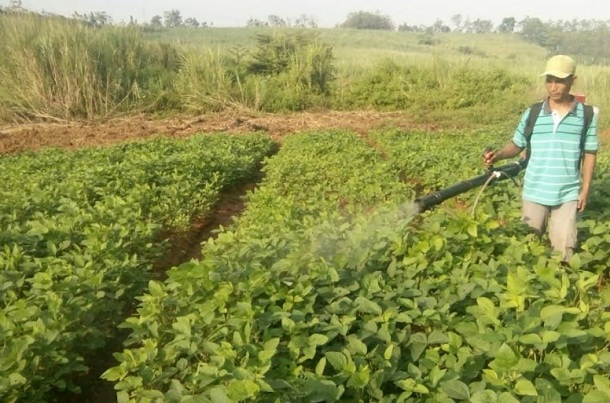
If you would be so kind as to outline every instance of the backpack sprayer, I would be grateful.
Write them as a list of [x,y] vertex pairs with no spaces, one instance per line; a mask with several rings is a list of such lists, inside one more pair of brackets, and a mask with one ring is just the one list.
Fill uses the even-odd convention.
[[[465,192],[476,187],[484,185],[487,186],[503,179],[511,179],[516,176],[524,169],[527,164],[527,160],[523,159],[495,168],[491,165],[484,174],[469,179],[425,196],[415,199],[414,203],[416,213],[419,214],[433,207],[450,198]],[[482,155],[484,155],[492,151],[491,147],[486,147]]]

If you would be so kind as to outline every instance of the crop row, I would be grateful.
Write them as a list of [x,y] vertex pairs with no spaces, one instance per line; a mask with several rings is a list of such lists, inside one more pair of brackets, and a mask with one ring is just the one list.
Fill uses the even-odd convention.
[[[567,268],[562,266],[542,239],[530,234],[518,218],[518,187],[509,180],[487,189],[474,213],[445,206],[415,218],[409,202],[420,186],[405,175],[415,165],[428,163],[422,150],[401,154],[419,143],[429,146],[440,169],[431,171],[422,165],[420,178],[437,185],[464,180],[468,173],[479,174],[480,152],[466,146],[482,139],[439,135],[433,140],[402,132],[378,132],[369,144],[349,132],[298,134],[287,139],[279,153],[266,162],[264,183],[248,196],[248,207],[241,219],[203,247],[203,259],[173,268],[166,283],[151,281],[136,314],[122,325],[132,331],[124,351],[115,355],[119,363],[102,376],[116,384],[119,402],[179,402],[194,399],[203,402],[259,401],[264,402],[292,401],[515,402],[607,401],[610,397],[609,313],[610,291],[603,281],[610,243],[607,213],[596,209],[608,207],[601,190],[591,196],[595,210],[580,223],[582,232],[590,236]],[[603,189],[607,179],[608,159],[602,154],[595,189]],[[470,207],[474,198],[472,192],[462,199]],[[457,150],[471,153],[454,158]]]
[[151,141],[69,152],[58,150],[2,157],[0,163],[3,179],[0,183],[0,376],[0,399],[7,402],[45,400],[50,390],[76,389],[71,380],[75,374],[87,370],[84,359],[100,349],[122,320],[134,297],[142,293],[154,262],[165,252],[166,242],[158,237],[160,228],[183,229],[195,214],[206,213],[218,199],[221,190],[249,178],[265,156],[272,152],[273,144],[267,137],[258,135],[238,137],[202,136],[180,141],[159,138]]

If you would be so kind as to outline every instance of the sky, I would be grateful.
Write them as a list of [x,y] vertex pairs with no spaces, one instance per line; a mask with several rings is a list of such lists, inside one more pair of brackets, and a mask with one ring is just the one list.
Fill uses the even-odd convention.
[[[498,24],[506,17],[513,17],[518,21],[527,17],[538,18],[544,22],[559,20],[587,20],[610,21],[610,8],[607,0],[421,0],[278,0],[22,0],[23,7],[35,11],[46,11],[67,16],[71,16],[75,11],[81,14],[99,11],[104,11],[111,16],[115,23],[128,22],[131,16],[140,23],[149,22],[154,15],[164,16],[164,11],[179,10],[183,19],[194,17],[201,23],[205,22],[216,27],[243,27],[250,18],[266,21],[269,15],[275,15],[287,21],[293,21],[304,15],[315,21],[322,28],[331,28],[345,21],[349,13],[361,11],[377,13],[390,17],[396,26],[403,24],[412,25],[433,25],[438,19],[451,27],[453,15],[461,15],[463,20],[469,19],[473,21],[477,19],[491,20],[494,25]],[[0,0],[0,5],[6,6],[10,5],[10,0]]]

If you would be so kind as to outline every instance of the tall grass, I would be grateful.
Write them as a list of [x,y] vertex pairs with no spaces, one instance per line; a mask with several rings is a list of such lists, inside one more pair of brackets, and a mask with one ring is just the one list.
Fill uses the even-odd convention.
[[[208,50],[201,52],[192,50],[184,52],[181,61],[181,68],[176,80],[176,92],[181,95],[182,103],[186,109],[199,112],[204,111],[214,111],[238,107],[245,103],[239,80],[239,76],[231,72],[224,57],[217,51]],[[238,91],[234,91],[237,86]]]
[[[514,122],[520,111],[529,104],[543,97],[545,92],[543,81],[538,76],[549,53],[544,48],[521,41],[516,35],[438,34],[431,38],[414,33],[334,29],[300,30],[288,28],[234,28],[176,29],[157,32],[146,32],[135,27],[107,27],[95,29],[71,20],[41,17],[31,14],[0,14],[0,83],[0,120],[47,119],[94,119],[139,110],[172,112],[178,110],[199,113],[229,109],[276,112],[315,108],[403,110],[423,121],[452,124]],[[586,93],[588,101],[605,110],[610,108],[609,66],[579,66],[575,92]],[[601,113],[602,124],[610,119],[610,114]]]
[[150,93],[150,88],[162,87],[157,76],[151,81],[151,72],[161,73],[164,68],[172,68],[171,49],[146,42],[138,28],[110,27],[94,29],[75,21],[58,18],[45,18],[35,14],[15,13],[0,16],[0,35],[3,39],[0,43],[0,52],[3,56],[0,60],[0,109],[15,119],[38,119],[67,120],[77,118],[93,119],[97,117],[104,117],[117,111],[130,111],[154,102],[157,98]]

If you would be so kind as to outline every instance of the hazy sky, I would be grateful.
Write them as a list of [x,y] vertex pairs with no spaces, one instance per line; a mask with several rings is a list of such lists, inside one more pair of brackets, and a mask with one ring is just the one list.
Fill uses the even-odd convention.
[[[514,17],[518,21],[526,17],[536,17],[545,22],[553,20],[610,20],[610,8],[607,0],[425,0],[421,1],[409,0],[219,0],[209,0],[22,0],[23,7],[36,11],[47,11],[68,16],[72,15],[75,11],[81,14],[98,11],[104,11],[112,17],[114,22],[129,21],[131,15],[140,22],[148,22],[155,15],[163,15],[164,11],[179,10],[183,18],[194,17],[200,22],[206,22],[218,27],[237,26],[244,26],[249,18],[253,18],[266,21],[269,15],[276,15],[284,19],[293,21],[300,16],[305,15],[315,20],[320,27],[332,27],[343,22],[349,13],[358,11],[377,12],[389,16],[396,25],[404,24],[413,25],[432,25],[438,18],[452,27],[451,17],[460,13],[464,19],[474,20],[478,18],[490,20],[496,25],[505,17]],[[0,0],[0,5],[7,6],[11,0]]]

